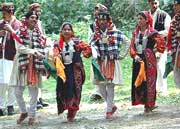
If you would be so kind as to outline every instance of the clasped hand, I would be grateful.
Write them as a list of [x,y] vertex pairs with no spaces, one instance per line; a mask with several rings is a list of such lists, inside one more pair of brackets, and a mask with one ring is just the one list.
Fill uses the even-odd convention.
[[137,54],[134,59],[135,59],[136,62],[141,62],[142,60]]
[[35,57],[36,55],[38,59],[41,60],[44,58],[44,55],[37,51],[34,53]]

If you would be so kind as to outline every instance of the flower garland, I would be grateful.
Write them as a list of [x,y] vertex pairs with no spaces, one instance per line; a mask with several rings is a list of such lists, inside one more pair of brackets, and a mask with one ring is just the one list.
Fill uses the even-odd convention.
[[[107,25],[107,29],[106,36],[108,36],[108,38],[107,38],[109,43],[114,43],[115,39],[114,36],[110,35],[107,35],[113,32],[114,30],[113,31],[114,25],[112,21],[112,18],[110,18]],[[94,29],[95,27],[94,36],[94,40],[96,41],[102,38],[103,36],[103,35],[99,26],[99,23],[97,19],[95,22],[95,26]]]
[[[24,19],[20,22],[22,22],[22,26],[20,28],[20,35],[26,39],[30,39],[30,38],[27,31],[28,30],[27,23],[25,19]],[[36,25],[33,32],[35,31],[37,34],[38,39],[38,43],[44,46],[45,44],[45,39],[44,41],[41,35],[41,33],[38,26]],[[32,36],[33,38],[33,35]]]
[[172,52],[175,53],[178,45],[180,42],[180,34],[179,36],[180,32],[179,34],[180,30],[180,13],[177,13],[172,20],[171,24],[171,28],[172,40]]
[[178,34],[177,36],[178,32],[180,32],[180,13],[179,13],[175,15],[174,18],[171,23],[172,35],[174,35],[172,36],[177,35],[176,38],[176,41],[174,42],[180,41],[180,38]]

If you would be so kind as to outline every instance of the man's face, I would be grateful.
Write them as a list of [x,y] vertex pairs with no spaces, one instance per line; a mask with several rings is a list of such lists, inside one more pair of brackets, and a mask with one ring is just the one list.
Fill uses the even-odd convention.
[[6,11],[2,11],[2,15],[4,20],[9,20],[9,19],[11,16],[11,14]]
[[159,0],[154,0],[150,2],[149,1],[149,6],[153,14],[155,12],[158,7],[159,9]]
[[38,8],[34,8],[36,9],[34,10],[38,16],[39,18],[41,15],[41,8],[40,7],[36,7]]
[[103,18],[99,18],[98,20],[100,29],[103,30],[105,30],[107,28],[108,20]]
[[175,14],[179,12],[180,12],[180,4],[174,4],[173,6],[174,12]]

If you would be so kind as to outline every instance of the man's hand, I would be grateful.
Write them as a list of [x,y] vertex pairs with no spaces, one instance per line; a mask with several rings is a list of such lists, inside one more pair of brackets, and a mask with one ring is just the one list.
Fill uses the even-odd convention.
[[11,25],[7,24],[4,24],[4,28],[2,28],[10,32],[11,33],[15,33],[15,32]]
[[5,33],[5,30],[0,30],[0,37],[4,37]]
[[37,51],[33,54],[38,57],[39,60],[42,60],[44,57],[44,55]]

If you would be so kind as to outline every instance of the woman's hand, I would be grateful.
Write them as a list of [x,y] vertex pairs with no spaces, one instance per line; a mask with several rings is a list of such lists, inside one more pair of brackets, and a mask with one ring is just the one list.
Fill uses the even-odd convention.
[[136,62],[141,62],[142,60],[137,54],[134,58]]
[[60,51],[58,47],[54,47],[53,50],[53,56],[55,57],[59,55],[60,53]]
[[167,56],[171,56],[172,55],[172,51],[170,49],[167,53]]
[[160,58],[162,54],[158,52],[155,53],[156,59],[160,59]]
[[120,55],[118,56],[118,60],[120,60],[124,59],[124,56]]

